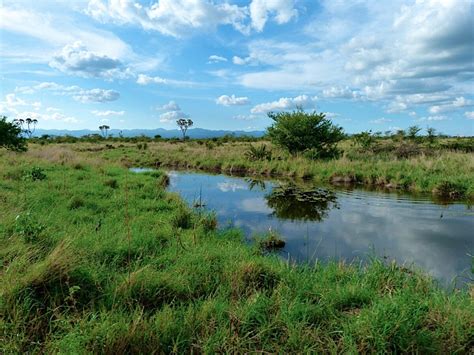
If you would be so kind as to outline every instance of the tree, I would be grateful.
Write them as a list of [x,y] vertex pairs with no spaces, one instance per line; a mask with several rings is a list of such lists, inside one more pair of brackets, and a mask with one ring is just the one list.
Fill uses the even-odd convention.
[[108,134],[108,130],[111,128],[107,125],[101,125],[103,126],[99,126],[99,128],[101,132],[103,137],[106,138],[107,138]]
[[436,129],[432,127],[428,127],[427,130],[427,136],[429,143],[434,143],[434,142],[436,135]]
[[285,148],[292,154],[305,151],[311,153],[311,156],[317,158],[330,158],[338,156],[340,152],[337,148],[337,143],[345,137],[342,127],[336,126],[322,113],[313,112],[307,113],[300,108],[292,112],[278,112],[280,113],[269,112],[268,115],[274,122],[268,129],[268,135],[272,142]]
[[22,130],[21,126],[15,122],[8,122],[6,116],[0,116],[0,147],[15,151],[27,151],[26,143],[26,139],[21,136]]
[[191,119],[187,119],[181,118],[182,119],[178,119],[176,122],[178,126],[182,132],[183,136],[183,141],[184,141],[186,137],[186,133],[189,127],[193,126],[193,122]]
[[413,125],[415,126],[410,126],[408,129],[408,136],[411,140],[415,140],[417,138],[417,134],[421,131],[421,128],[419,126]]

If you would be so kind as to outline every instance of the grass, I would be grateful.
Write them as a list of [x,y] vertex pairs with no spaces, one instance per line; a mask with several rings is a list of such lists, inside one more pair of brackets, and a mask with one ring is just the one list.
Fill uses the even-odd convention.
[[[234,229],[217,230],[214,216],[192,213],[178,196],[165,191],[166,179],[161,172],[133,174],[122,165],[136,163],[134,159],[150,160],[160,148],[169,149],[167,145],[150,145],[138,154],[129,147],[107,150],[107,155],[95,152],[75,153],[71,150],[85,146],[53,146],[35,147],[25,154],[0,151],[0,261],[0,353],[188,353],[243,352],[318,353],[368,352],[468,353],[473,350],[474,309],[469,289],[447,293],[422,274],[376,260],[368,265],[333,263],[310,265],[292,265],[245,244],[241,232]],[[23,179],[34,165],[46,176],[42,179]],[[186,151],[194,146],[181,145]],[[120,160],[127,153],[127,162]]]
[[[341,146],[345,153],[337,160],[309,160],[304,154],[293,156],[267,142],[262,143],[230,142],[210,146],[199,141],[179,142],[150,142],[147,151],[140,150],[131,144],[124,144],[113,149],[101,150],[102,156],[107,159],[137,166],[188,168],[215,172],[236,173],[251,175],[276,176],[305,179],[320,183],[353,183],[388,189],[399,189],[419,193],[429,192],[441,198],[456,199],[474,199],[474,154],[446,148],[455,145],[447,139],[436,146],[417,144],[410,141],[401,143],[387,139],[382,140],[368,151],[354,146],[354,142],[350,140],[343,142]],[[95,150],[104,144],[82,143],[74,148],[80,151]]]

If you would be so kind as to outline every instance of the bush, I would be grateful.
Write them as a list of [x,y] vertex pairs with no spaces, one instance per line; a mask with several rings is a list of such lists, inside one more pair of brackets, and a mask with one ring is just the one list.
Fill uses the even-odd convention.
[[15,220],[15,233],[19,235],[24,238],[26,242],[34,242],[39,240],[42,234],[46,227],[35,219],[30,213],[31,212],[27,212],[18,215]]
[[245,156],[250,160],[254,161],[259,160],[271,160],[272,154],[270,150],[267,150],[267,146],[265,145],[253,146],[255,145],[250,145],[249,149],[245,152]]
[[26,140],[21,135],[21,128],[14,123],[7,121],[5,116],[0,116],[0,148],[4,148],[15,151],[27,151]]
[[44,169],[43,169],[39,167],[34,167],[30,170],[25,172],[24,177],[23,175],[23,180],[30,181],[40,181],[46,179],[46,174],[44,173]]
[[118,187],[118,183],[116,179],[109,179],[104,182],[104,185],[112,188],[113,189],[119,188]]
[[285,148],[292,154],[305,151],[312,150],[315,157],[327,158],[338,157],[337,143],[343,139],[344,135],[342,127],[334,125],[330,120],[326,118],[325,114],[316,112],[306,113],[301,109],[291,112],[267,113],[274,122],[272,126],[268,128],[268,135],[272,142]]

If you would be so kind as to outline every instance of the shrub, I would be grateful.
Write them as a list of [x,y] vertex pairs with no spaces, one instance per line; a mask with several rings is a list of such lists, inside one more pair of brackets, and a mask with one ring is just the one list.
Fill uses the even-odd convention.
[[118,183],[116,179],[109,179],[104,182],[104,185],[112,188],[113,189],[119,188],[118,187]]
[[23,177],[24,180],[39,181],[46,179],[46,174],[44,173],[44,169],[43,169],[39,167],[34,167],[30,170],[25,172],[24,176]]
[[343,139],[344,135],[342,127],[334,125],[330,120],[326,118],[325,114],[316,112],[306,113],[301,109],[291,112],[267,113],[274,122],[272,126],[268,128],[268,135],[272,142],[285,148],[292,154],[305,151],[312,150],[315,157],[333,157],[338,156],[337,143]]
[[375,137],[372,135],[372,131],[368,130],[370,131],[364,131],[360,133],[354,135],[353,140],[354,138],[354,144],[359,146],[365,150],[369,149],[373,145],[375,141]]
[[272,154],[270,150],[267,150],[267,146],[265,144],[257,146],[251,145],[245,153],[245,155],[248,159],[253,161],[260,160],[271,160]]
[[177,228],[188,229],[192,227],[192,215],[190,211],[184,208],[180,208],[173,217],[172,223],[175,228]]
[[25,212],[27,213],[22,213],[17,216],[15,220],[15,227],[14,229],[17,234],[24,238],[26,242],[33,242],[38,241],[46,227],[35,219],[29,212]]
[[27,151],[26,140],[21,135],[21,127],[12,122],[8,122],[6,116],[0,116],[0,148],[4,148],[15,151]]
[[71,210],[80,208],[81,207],[85,206],[85,202],[81,197],[75,196],[70,200],[70,201],[68,206]]

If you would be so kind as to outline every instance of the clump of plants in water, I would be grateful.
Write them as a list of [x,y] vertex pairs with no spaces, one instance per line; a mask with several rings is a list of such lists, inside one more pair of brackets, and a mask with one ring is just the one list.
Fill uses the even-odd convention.
[[272,156],[272,152],[266,147],[268,146],[264,144],[262,145],[250,145],[248,149],[245,153],[245,155],[248,159],[252,161],[263,160],[271,160]]
[[256,237],[258,248],[263,251],[272,251],[280,249],[284,247],[286,243],[281,236],[270,228],[268,232],[262,236],[260,237]]
[[434,193],[439,197],[445,199],[454,199],[452,200],[460,199],[464,198],[467,190],[467,188],[463,185],[452,182],[446,181],[444,181],[439,184],[438,184],[434,190]]
[[312,188],[300,187],[293,184],[276,186],[270,193],[265,196],[268,206],[274,210],[273,214],[282,219],[299,220],[313,220],[318,221],[323,219],[331,208],[337,207],[337,198],[335,193],[329,190],[318,188]]

